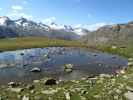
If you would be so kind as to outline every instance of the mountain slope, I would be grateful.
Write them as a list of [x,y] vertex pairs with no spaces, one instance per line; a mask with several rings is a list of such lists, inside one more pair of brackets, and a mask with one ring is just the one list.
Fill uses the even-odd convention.
[[42,36],[50,38],[56,38],[70,40],[76,40],[80,38],[80,36],[75,33],[70,26],[65,26],[62,28],[55,29],[55,28],[49,26],[42,23],[38,23],[28,20],[24,18],[23,18],[16,20],[12,20],[7,17],[3,16],[5,17],[0,17],[0,38],[15,37],[33,36]]
[[125,44],[129,42],[133,39],[133,22],[128,22],[130,23],[122,24],[109,25],[99,28],[98,30],[91,32],[85,36],[83,37],[83,41],[89,44],[94,44],[92,45],[99,44],[103,44],[101,43],[110,44]]

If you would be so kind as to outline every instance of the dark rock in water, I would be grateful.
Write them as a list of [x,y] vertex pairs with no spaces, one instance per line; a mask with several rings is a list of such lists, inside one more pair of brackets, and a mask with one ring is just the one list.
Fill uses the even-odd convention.
[[94,57],[95,55],[95,57],[99,55],[97,54],[93,54]]
[[25,53],[20,53],[21,56],[25,55],[23,54]]
[[36,67],[30,70],[32,72],[41,72],[41,69]]
[[116,59],[118,57],[114,56],[113,55],[112,59]]
[[45,85],[56,85],[57,83],[55,79],[48,79],[45,83]]

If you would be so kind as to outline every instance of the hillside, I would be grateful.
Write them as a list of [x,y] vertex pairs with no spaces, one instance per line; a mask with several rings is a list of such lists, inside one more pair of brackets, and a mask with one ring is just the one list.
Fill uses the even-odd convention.
[[130,23],[122,24],[109,25],[99,28],[98,30],[91,32],[86,36],[83,38],[85,42],[89,43],[90,44],[99,44],[103,43],[102,44],[104,43],[117,45],[118,44],[125,44],[125,45],[130,42],[132,41],[133,37],[133,22],[128,22]]

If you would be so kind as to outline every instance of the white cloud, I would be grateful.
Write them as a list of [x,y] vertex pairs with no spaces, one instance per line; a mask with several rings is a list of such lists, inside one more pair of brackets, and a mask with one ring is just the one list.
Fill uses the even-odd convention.
[[11,13],[6,16],[8,16],[15,19],[18,18],[24,17],[25,18],[29,19],[33,19],[33,16],[22,12],[11,12]]
[[110,25],[114,23],[110,23],[102,22],[100,23],[99,23],[87,25],[78,24],[73,27],[78,28],[85,28],[91,31],[97,30],[99,28],[106,25]]
[[11,8],[14,10],[23,10],[23,7],[19,5],[13,5]]
[[0,8],[0,12],[2,9],[3,8]]
[[103,26],[108,25],[107,23],[101,22],[103,23],[98,23],[90,25],[88,25],[86,26],[88,30],[93,31],[93,30],[97,30],[99,28]]
[[56,18],[54,17],[51,17],[47,18],[41,21],[44,23],[49,24],[53,22],[55,22]]

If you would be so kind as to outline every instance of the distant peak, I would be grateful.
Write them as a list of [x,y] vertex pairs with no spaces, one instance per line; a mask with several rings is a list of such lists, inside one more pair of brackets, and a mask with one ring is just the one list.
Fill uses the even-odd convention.
[[1,16],[0,19],[0,25],[7,25],[7,23],[10,19],[9,18],[5,16]]

